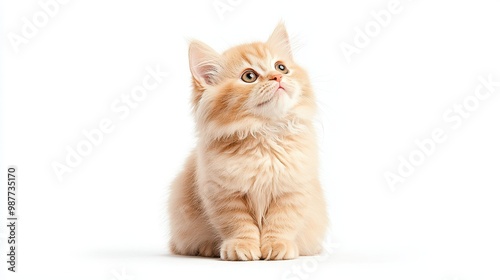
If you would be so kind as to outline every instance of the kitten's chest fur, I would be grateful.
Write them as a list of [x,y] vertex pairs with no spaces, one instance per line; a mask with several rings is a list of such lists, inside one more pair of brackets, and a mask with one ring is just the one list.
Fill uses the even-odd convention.
[[301,176],[302,169],[306,163],[306,154],[309,149],[291,137],[284,139],[262,138],[247,139],[230,142],[220,145],[218,151],[218,155],[214,156],[212,163],[216,165],[214,175],[225,181],[226,179],[235,184],[235,187],[244,192],[269,192],[273,193],[285,191],[286,187],[291,185],[296,178]]
[[209,160],[207,164],[210,180],[226,188],[230,191],[243,192],[259,226],[271,200],[279,198],[280,194],[302,188],[315,173],[315,144],[305,135],[287,135],[282,137],[251,137],[244,139],[229,139],[225,142],[219,142],[209,155]]

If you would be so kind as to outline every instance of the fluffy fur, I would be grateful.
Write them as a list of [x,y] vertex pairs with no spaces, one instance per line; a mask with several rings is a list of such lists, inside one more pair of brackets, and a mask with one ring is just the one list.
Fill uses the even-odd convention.
[[[173,182],[169,202],[169,212],[171,227],[170,249],[174,254],[220,257],[224,260],[292,259],[302,255],[319,254],[327,223],[326,207],[318,177],[317,147],[312,122],[315,111],[315,101],[306,72],[294,62],[287,33],[283,24],[279,24],[267,41],[236,46],[220,54],[199,41],[192,41],[189,48],[190,67],[193,79],[193,110],[199,139],[197,147],[189,157],[183,170]],[[254,71],[257,80],[250,82],[241,80],[246,71]],[[280,68],[281,63],[288,71]]]

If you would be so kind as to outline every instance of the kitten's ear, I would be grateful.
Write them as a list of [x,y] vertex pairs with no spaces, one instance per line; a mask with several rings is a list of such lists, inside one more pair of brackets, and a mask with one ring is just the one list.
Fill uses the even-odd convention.
[[290,43],[289,36],[286,30],[285,26],[283,22],[280,22],[276,27],[273,32],[270,36],[267,41],[267,44],[273,48],[282,52],[284,53],[282,54],[288,55],[291,60],[292,58],[292,51]]
[[199,41],[193,40],[195,41],[191,41],[189,48],[189,58],[190,70],[194,79],[198,82],[201,87],[203,88],[208,85],[213,85],[217,80],[217,76],[220,72],[221,68],[220,61],[220,55],[214,50],[207,45]]

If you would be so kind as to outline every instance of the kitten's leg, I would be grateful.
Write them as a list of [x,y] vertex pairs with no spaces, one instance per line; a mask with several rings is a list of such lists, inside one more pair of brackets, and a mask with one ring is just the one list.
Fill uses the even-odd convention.
[[232,193],[228,190],[216,185],[205,186],[204,204],[214,228],[218,229],[220,235],[222,240],[220,255],[223,260],[257,260],[261,258],[260,243],[260,233],[255,221],[251,215],[244,194],[236,192]]
[[295,241],[298,231],[304,225],[304,218],[301,211],[304,207],[306,198],[303,193],[293,192],[288,192],[274,198],[271,202],[264,218],[263,226],[261,236],[261,249],[262,257],[269,260],[293,259],[299,256],[299,250]]
[[195,169],[194,156],[191,156],[187,162],[184,170],[180,173],[171,186],[171,193],[169,199],[169,215],[171,230],[170,249],[172,253],[183,255],[197,255],[209,257],[219,257],[220,240],[208,221],[208,219],[202,207],[195,183]]
[[315,255],[322,251],[322,245],[328,224],[328,219],[326,206],[322,191],[318,181],[316,183],[312,192],[311,200],[307,203],[306,207],[301,210],[304,214],[304,224],[297,235],[296,242],[299,248],[299,252],[301,256]]

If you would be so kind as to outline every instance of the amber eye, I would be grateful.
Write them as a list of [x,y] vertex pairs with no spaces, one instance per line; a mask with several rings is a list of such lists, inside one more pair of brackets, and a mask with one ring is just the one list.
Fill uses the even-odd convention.
[[282,63],[281,62],[277,62],[275,65],[275,69],[283,73],[284,74],[288,74],[289,72],[288,68]]
[[242,80],[247,83],[251,83],[257,80],[258,76],[258,75],[254,70],[250,69],[244,71],[241,77]]

